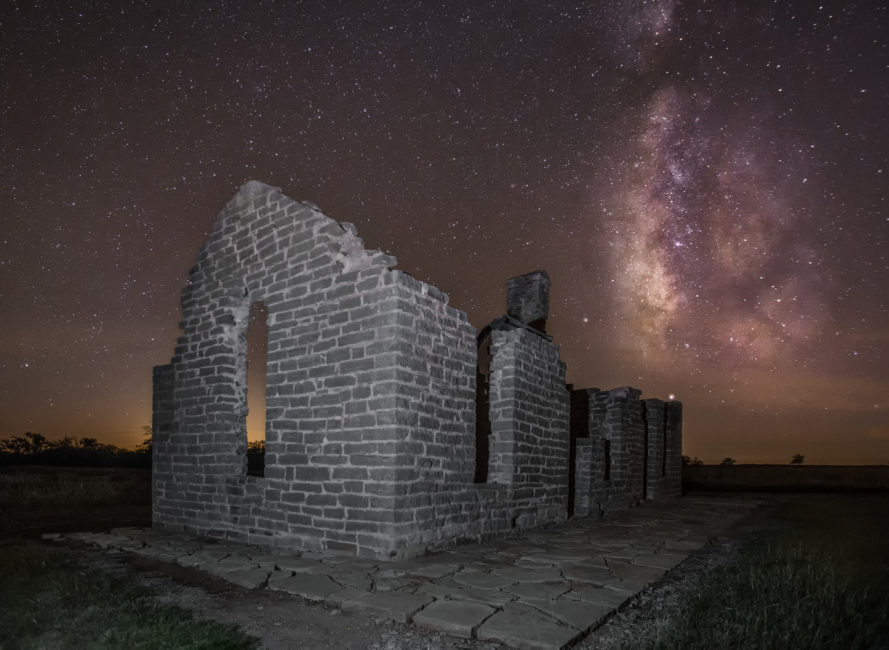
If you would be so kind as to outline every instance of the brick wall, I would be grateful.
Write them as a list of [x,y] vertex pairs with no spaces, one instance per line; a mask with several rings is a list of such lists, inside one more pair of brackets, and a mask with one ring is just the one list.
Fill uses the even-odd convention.
[[646,461],[646,489],[645,498],[650,500],[662,498],[668,496],[666,473],[666,437],[665,405],[663,401],[658,399],[646,399],[642,401],[644,422],[646,427],[646,442],[647,446]]
[[592,515],[638,505],[643,499],[645,431],[639,390],[627,386],[606,391],[595,389],[586,389],[589,400],[589,435],[576,440],[577,452],[575,468],[575,515]]
[[[387,558],[412,556],[465,539],[480,539],[566,517],[568,433],[564,371],[556,345],[527,329],[497,333],[497,343],[498,431],[514,464],[508,473],[503,453],[489,484],[474,485],[476,348],[475,331],[462,312],[449,306],[443,292],[391,268],[396,259],[376,251],[366,251],[351,224],[341,224],[261,183],[250,182],[221,211],[182,293],[182,330],[170,365],[155,368],[154,422],[153,521],[159,527],[251,542]],[[264,477],[246,475],[247,368],[245,335],[252,303],[263,302],[268,312],[266,387],[266,451]]]
[[[388,271],[395,259],[377,252],[365,251],[350,224],[340,224],[260,183],[249,183],[221,212],[206,245],[202,248],[182,295],[183,329],[172,362],[174,415],[168,441],[158,440],[155,456],[170,459],[154,471],[154,521],[159,525],[256,542],[274,542],[369,553],[374,544],[391,536],[394,490],[388,477],[396,463],[396,402],[399,366],[392,340],[399,323],[399,273]],[[263,301],[269,312],[266,394],[267,420],[265,477],[246,476],[246,326],[252,302]],[[352,521],[374,522],[366,526],[346,528],[347,510]]]
[[666,447],[665,453],[666,459],[666,473],[664,491],[664,496],[679,497],[682,493],[682,427],[683,407],[680,401],[670,401],[665,403],[664,419],[665,417]]

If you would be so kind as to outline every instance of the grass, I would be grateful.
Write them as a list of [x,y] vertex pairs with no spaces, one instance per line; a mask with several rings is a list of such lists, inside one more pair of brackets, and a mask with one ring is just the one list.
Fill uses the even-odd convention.
[[150,590],[97,570],[85,568],[74,549],[28,539],[45,532],[104,530],[121,525],[150,525],[150,472],[143,469],[30,467],[0,468],[0,645],[0,650],[82,648],[206,648],[234,649],[258,647],[258,640],[228,625],[195,619],[188,611],[159,603]]
[[173,607],[159,604],[147,588],[132,585],[102,572],[84,569],[73,550],[32,542],[19,542],[0,546],[0,649],[109,648],[203,648],[236,649],[257,647],[257,640],[232,627],[213,622],[196,620],[189,612]]
[[714,572],[687,604],[676,621],[649,647],[658,648],[885,648],[889,647],[889,562],[889,498],[885,495],[825,495],[794,499],[773,511],[769,528],[741,551],[738,561]]
[[138,468],[122,468],[0,467],[0,536],[5,537],[36,535],[43,532],[68,532],[78,530],[94,530],[126,525],[150,525],[151,492],[150,483],[150,470]]

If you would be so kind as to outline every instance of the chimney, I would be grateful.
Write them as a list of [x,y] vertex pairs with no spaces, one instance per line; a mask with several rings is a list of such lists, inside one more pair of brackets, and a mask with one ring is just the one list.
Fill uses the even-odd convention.
[[549,290],[551,283],[549,276],[545,271],[541,270],[507,279],[507,316],[542,332],[546,332],[546,321],[548,317],[549,305]]

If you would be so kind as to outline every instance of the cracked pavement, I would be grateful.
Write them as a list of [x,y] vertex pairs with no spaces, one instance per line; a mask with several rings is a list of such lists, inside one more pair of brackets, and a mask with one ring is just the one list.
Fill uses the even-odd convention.
[[360,611],[456,637],[492,641],[523,649],[562,649],[590,632],[636,594],[658,580],[692,554],[754,511],[763,501],[754,497],[687,497],[671,501],[654,502],[599,518],[577,518],[564,524],[484,543],[460,546],[419,558],[390,562],[329,554],[303,553],[168,533],[147,528],[118,528],[99,533],[46,534],[45,539],[77,541],[116,551],[123,551],[204,571],[246,589],[277,590],[345,611]]

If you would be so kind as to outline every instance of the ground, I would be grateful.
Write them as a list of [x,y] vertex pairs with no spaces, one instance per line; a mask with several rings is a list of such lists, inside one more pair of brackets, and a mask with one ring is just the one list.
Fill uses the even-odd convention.
[[[765,627],[803,636],[816,624],[828,629],[811,647],[864,647],[889,647],[889,617],[883,599],[889,579],[889,530],[884,514],[889,506],[889,494],[795,495],[785,494],[692,495],[674,505],[643,506],[594,524],[591,531],[617,527],[619,537],[630,536],[637,555],[654,542],[650,520],[674,520],[667,528],[682,530],[691,525],[704,533],[679,565],[638,591],[575,645],[580,648],[638,648],[661,642],[663,647],[732,647],[714,642],[717,636],[688,625],[690,620],[724,621],[726,612],[742,612],[743,635],[760,632],[750,623],[765,606],[756,598],[741,607],[731,594],[725,611],[689,610],[689,602],[718,603],[732,575],[744,584],[765,574],[769,581],[754,590],[772,592],[772,600],[765,604],[778,617]],[[314,604],[294,595],[269,589],[249,590],[205,572],[106,544],[88,543],[88,536],[67,535],[78,530],[108,530],[120,522],[137,528],[150,522],[146,499],[140,498],[129,508],[120,506],[120,495],[79,509],[61,500],[40,508],[22,505],[32,480],[6,476],[6,488],[22,488],[0,491],[0,551],[8,568],[17,565],[7,551],[28,547],[40,551],[30,557],[66,549],[87,566],[123,578],[123,583],[147,586],[162,602],[188,610],[197,617],[234,625],[256,638],[264,648],[346,648],[380,650],[434,649],[493,650],[505,647],[490,641],[468,640],[442,635],[421,627],[393,622],[369,611],[344,611],[336,604]],[[532,559],[534,553],[549,553],[553,535],[578,549],[588,549],[587,523],[578,522],[489,545],[459,547],[460,564],[477,565]],[[9,621],[32,619],[27,605],[11,618],[0,615],[0,647],[10,647]],[[826,614],[813,621],[807,601],[823,592],[817,606],[839,604],[832,618]],[[87,476],[76,472],[52,494],[70,495],[70,486],[85,483]],[[747,552],[764,546],[767,540],[780,551],[775,557]],[[23,603],[19,587],[8,588],[6,604]],[[133,633],[144,636],[145,619],[134,620]],[[52,575],[37,561],[32,576]],[[786,645],[772,636],[763,637],[764,645]],[[66,533],[51,540],[40,540],[41,533]],[[797,585],[797,592],[782,591],[784,583]],[[58,623],[62,639],[70,623]],[[611,547],[614,560],[622,562],[620,551]],[[55,608],[44,614],[61,621]],[[725,516],[728,507],[735,508],[735,518]],[[831,626],[848,627],[834,635]],[[83,494],[96,495],[100,491],[92,487]],[[132,485],[119,490],[131,496]],[[245,647],[243,638],[230,647]],[[108,627],[99,619],[99,633]],[[20,588],[38,583],[18,582]],[[532,588],[531,599],[540,597]]]
[[[346,612],[279,592],[246,590],[203,572],[122,552],[108,553],[86,544],[79,549],[90,566],[117,574],[124,574],[159,593],[163,601],[194,612],[196,616],[236,625],[260,639],[263,647],[272,650],[299,648],[326,649],[415,650],[495,650],[507,647],[497,643],[463,639],[432,633],[416,626],[400,624],[362,612]],[[768,525],[761,510],[694,554],[656,583],[641,592],[575,647],[588,649],[638,647],[655,638],[670,625],[670,614],[674,614],[714,568],[728,564],[748,537]]]

